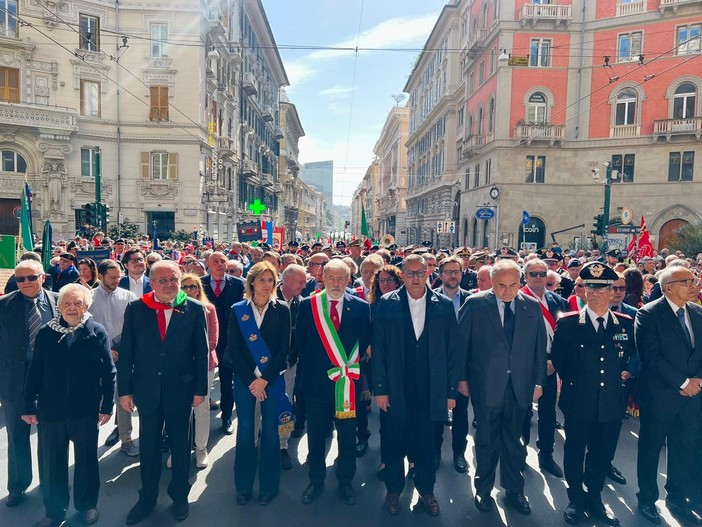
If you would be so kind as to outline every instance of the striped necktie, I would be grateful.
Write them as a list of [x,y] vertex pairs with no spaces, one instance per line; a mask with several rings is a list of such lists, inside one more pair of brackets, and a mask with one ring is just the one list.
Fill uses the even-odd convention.
[[33,356],[34,348],[36,337],[43,324],[41,313],[38,304],[38,297],[31,300],[33,304],[30,310],[28,323],[29,353],[29,357]]

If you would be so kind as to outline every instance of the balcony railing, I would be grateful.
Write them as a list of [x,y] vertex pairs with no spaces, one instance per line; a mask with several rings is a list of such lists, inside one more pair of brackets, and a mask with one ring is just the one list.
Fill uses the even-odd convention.
[[640,125],[633,124],[635,125],[624,125],[614,126],[610,128],[610,138],[625,138],[636,137],[640,136]]
[[671,8],[675,14],[680,6],[697,4],[702,3],[702,0],[661,0],[660,2],[659,9],[661,13],[665,12],[666,8]]
[[488,30],[484,28],[477,30],[477,32],[471,35],[467,45],[467,50],[471,50],[475,47],[479,47],[483,44],[486,39],[488,34]]
[[694,134],[699,141],[702,136],[702,117],[695,117],[691,118],[682,118],[676,119],[654,120],[654,128],[653,135],[657,137],[662,136],[669,138],[674,135],[683,135]]
[[243,79],[243,91],[248,95],[256,95],[258,92],[254,75],[250,72],[245,72]]
[[558,23],[562,21],[568,23],[572,20],[572,5],[544,4],[524,4],[522,7],[520,22],[524,24],[528,21],[535,23],[540,20],[554,21]]
[[525,140],[529,144],[533,141],[548,141],[552,144],[563,141],[565,133],[565,125],[535,124],[518,124],[515,133],[515,138]]
[[647,10],[647,0],[640,0],[632,2],[627,2],[620,0],[618,0],[616,6],[616,16],[625,16],[643,13]]
[[78,130],[77,121],[77,111],[72,109],[28,104],[26,103],[12,103],[0,102],[0,120],[3,124],[10,125],[74,132]]

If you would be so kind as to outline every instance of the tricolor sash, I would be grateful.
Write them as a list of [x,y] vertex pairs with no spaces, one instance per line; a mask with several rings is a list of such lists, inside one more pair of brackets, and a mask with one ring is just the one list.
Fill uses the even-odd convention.
[[[246,300],[242,300],[233,306],[241,332],[259,371],[265,371],[272,357],[271,353],[259,330],[250,303]],[[294,427],[294,415],[292,411],[292,404],[288,396],[285,392],[285,382],[281,373],[270,386],[270,394],[277,398],[278,429],[280,435],[291,432]]]
[[357,339],[350,354],[347,353],[331,320],[328,306],[326,289],[310,296],[313,317],[316,328],[326,352],[334,367],[328,370],[328,376],[335,384],[335,418],[340,419],[356,418],[356,411],[355,380],[360,379],[359,350],[359,344]]

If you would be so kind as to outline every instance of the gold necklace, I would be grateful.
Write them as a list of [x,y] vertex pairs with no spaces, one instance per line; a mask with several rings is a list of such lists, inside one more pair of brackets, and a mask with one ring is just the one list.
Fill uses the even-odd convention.
[[252,302],[256,308],[259,313],[261,315],[266,308],[268,304],[269,303],[266,303],[262,306],[260,306],[254,302],[252,300]]

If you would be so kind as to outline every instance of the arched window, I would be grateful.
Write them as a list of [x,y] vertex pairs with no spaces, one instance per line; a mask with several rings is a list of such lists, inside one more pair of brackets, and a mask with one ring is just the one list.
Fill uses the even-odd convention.
[[478,222],[477,218],[473,218],[472,223],[472,232],[471,239],[472,243],[474,246],[478,246]]
[[491,98],[489,102],[488,119],[488,132],[491,133],[494,131],[495,121],[495,99]]
[[616,104],[615,125],[619,126],[636,124],[636,117],[637,95],[636,91],[632,89],[625,89],[616,97]]
[[467,137],[469,137],[473,135],[474,120],[473,115],[471,112],[468,117]]
[[2,170],[4,172],[26,173],[27,169],[26,162],[22,156],[16,152],[11,150],[2,150],[1,154]]
[[673,102],[673,119],[688,119],[695,116],[696,94],[696,88],[692,83],[686,82],[677,87],[674,93]]
[[482,106],[480,106],[478,112],[478,117],[476,135],[481,136],[483,135],[483,130],[484,114]]
[[528,124],[545,124],[547,121],[547,96],[542,92],[535,92],[529,96],[526,112],[526,120]]

